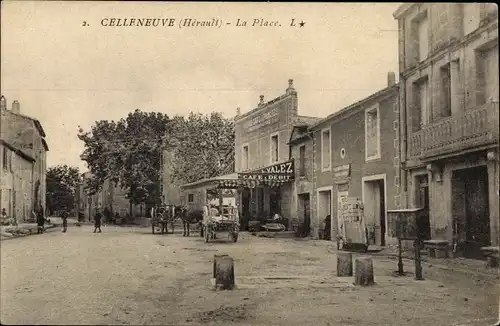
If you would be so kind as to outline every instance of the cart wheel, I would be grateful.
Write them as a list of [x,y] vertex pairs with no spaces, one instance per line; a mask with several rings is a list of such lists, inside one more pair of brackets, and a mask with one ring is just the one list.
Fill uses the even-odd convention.
[[205,231],[204,229],[205,241],[207,243],[208,243],[210,239],[210,232],[206,229]]
[[232,238],[233,242],[237,242],[238,238],[238,233],[233,232],[232,234]]

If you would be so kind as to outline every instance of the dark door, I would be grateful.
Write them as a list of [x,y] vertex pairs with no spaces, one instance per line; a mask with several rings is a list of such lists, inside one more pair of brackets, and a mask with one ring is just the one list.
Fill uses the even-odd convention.
[[418,191],[419,207],[423,209],[418,221],[418,226],[421,238],[424,239],[430,239],[431,234],[430,225],[430,217],[429,210],[430,212],[429,199],[429,193],[428,180],[427,176],[423,176],[418,179],[419,186]]
[[384,181],[380,180],[378,184],[379,184],[380,194],[380,224],[381,228],[380,232],[381,236],[381,241],[380,246],[385,246],[386,223],[385,198],[385,192]]
[[248,228],[248,222],[250,219],[250,191],[249,189],[245,189],[242,193],[242,215],[240,219],[240,222],[243,230],[247,230]]
[[310,198],[309,194],[305,195],[304,196],[304,203],[303,201],[304,208],[304,228],[305,234],[306,236],[310,234],[311,227],[310,208]]
[[465,179],[465,204],[466,222],[467,226],[466,231],[466,239],[467,243],[465,247],[468,249],[466,255],[469,256],[480,256],[480,247],[490,245],[490,226],[488,200],[488,188],[487,171],[485,167],[477,167],[479,168],[467,169],[466,173],[463,174]]

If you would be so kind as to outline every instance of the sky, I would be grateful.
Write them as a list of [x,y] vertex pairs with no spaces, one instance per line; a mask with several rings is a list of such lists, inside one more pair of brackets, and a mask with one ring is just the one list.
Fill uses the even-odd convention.
[[[78,125],[87,130],[98,120],[107,119],[118,120],[134,110],[157,111],[173,116],[192,112],[208,113],[216,110],[229,118],[235,116],[237,106],[244,113],[256,107],[261,94],[268,101],[284,93],[290,77],[298,94],[300,115],[325,117],[387,86],[387,72],[398,72],[398,44],[397,21],[391,16],[400,4],[394,3],[189,3],[86,1],[1,1],[1,94],[5,96],[9,107],[14,100],[19,100],[22,113],[39,119],[45,130],[49,147],[47,159],[48,166],[63,164],[78,166],[82,172],[87,170],[85,162],[80,160],[83,144],[77,137]],[[175,27],[106,27],[101,24],[103,18],[152,18],[175,19]],[[181,20],[190,18],[200,20],[220,19],[222,27],[178,27]],[[254,19],[279,22],[281,27],[251,26]],[[247,26],[235,26],[238,19],[247,22]],[[297,26],[290,26],[293,18]],[[302,28],[297,24],[305,21]]]

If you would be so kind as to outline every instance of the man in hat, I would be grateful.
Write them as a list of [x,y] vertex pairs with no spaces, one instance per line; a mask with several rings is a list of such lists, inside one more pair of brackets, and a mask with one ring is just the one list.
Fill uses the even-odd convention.
[[95,228],[93,232],[94,233],[96,233],[97,229],[100,230],[97,232],[101,233],[101,225],[102,215],[99,207],[98,209],[97,207],[96,212],[96,213],[94,217],[95,224]]

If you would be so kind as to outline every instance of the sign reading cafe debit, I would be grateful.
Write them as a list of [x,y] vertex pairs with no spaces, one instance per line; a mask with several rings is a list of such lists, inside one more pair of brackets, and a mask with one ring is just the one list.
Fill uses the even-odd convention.
[[251,172],[243,173],[238,173],[238,179],[258,180],[281,181],[286,181],[293,180],[295,175],[294,166],[294,162],[295,161],[291,160],[283,163],[280,163]]

